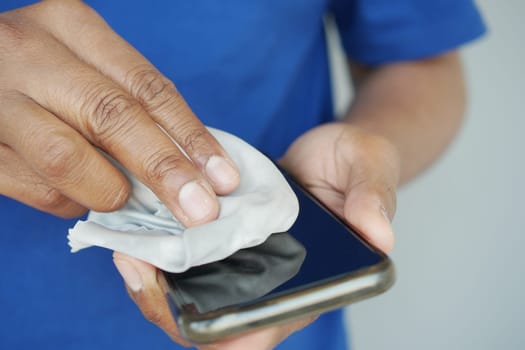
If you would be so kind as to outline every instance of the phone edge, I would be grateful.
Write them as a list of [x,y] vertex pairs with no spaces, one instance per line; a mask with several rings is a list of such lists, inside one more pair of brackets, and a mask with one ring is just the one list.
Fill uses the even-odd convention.
[[385,257],[382,261],[375,265],[361,269],[349,274],[316,283],[291,292],[261,301],[247,306],[239,307],[198,315],[180,313],[167,287],[167,297],[172,314],[182,336],[188,340],[197,343],[209,343],[230,336],[244,332],[281,324],[297,319],[315,315],[329,311],[369,298],[387,291],[395,283],[395,268],[390,258]]

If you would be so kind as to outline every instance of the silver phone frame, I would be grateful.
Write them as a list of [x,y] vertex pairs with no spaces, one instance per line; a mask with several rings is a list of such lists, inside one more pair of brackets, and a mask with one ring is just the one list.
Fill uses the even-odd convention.
[[383,259],[378,264],[325,280],[315,282],[284,293],[260,299],[256,302],[223,308],[219,310],[201,314],[182,309],[176,304],[178,299],[173,295],[173,291],[164,279],[167,295],[167,300],[180,333],[185,339],[197,343],[208,343],[237,334],[270,326],[282,324],[293,320],[315,315],[342,307],[349,304],[381,294],[390,288],[395,283],[395,270],[393,262],[384,254]]

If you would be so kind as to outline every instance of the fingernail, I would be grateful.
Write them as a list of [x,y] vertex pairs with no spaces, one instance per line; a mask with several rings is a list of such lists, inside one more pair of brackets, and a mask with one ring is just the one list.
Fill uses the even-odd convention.
[[209,158],[206,164],[206,173],[212,182],[218,185],[228,185],[233,184],[238,182],[239,174],[235,168],[229,161],[222,157],[213,155]]
[[143,287],[143,282],[141,276],[134,266],[130,263],[124,260],[120,259],[114,259],[115,266],[121,275],[125,282],[128,287],[134,292],[140,291]]
[[203,186],[196,181],[191,181],[193,182],[186,183],[181,189],[179,193],[179,202],[182,209],[191,221],[197,222],[209,217],[216,205],[215,200]]

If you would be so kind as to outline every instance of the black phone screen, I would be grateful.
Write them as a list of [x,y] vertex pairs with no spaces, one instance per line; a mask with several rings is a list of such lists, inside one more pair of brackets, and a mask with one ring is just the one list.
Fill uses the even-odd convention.
[[223,260],[192,268],[182,273],[164,273],[179,307],[199,313],[215,311],[228,306],[251,303],[283,293],[348,274],[379,263],[387,257],[366,243],[344,223],[323,207],[299,185],[285,175],[292,188],[298,197],[300,210],[298,218],[288,232],[272,234],[262,245],[241,250]]

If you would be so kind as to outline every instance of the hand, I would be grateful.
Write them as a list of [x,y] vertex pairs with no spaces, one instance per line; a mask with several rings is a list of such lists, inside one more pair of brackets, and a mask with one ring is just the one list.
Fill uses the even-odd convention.
[[[173,84],[163,76],[141,55],[109,28],[100,16],[79,0],[48,0],[31,6],[0,14],[0,174],[0,193],[42,210],[64,217],[80,215],[87,208],[99,211],[112,211],[125,203],[130,189],[126,179],[97,149],[101,149],[114,158],[150,188],[185,225],[195,225],[216,218],[219,209],[216,194],[227,194],[239,184],[239,173],[225,152],[194,115]],[[190,157],[190,162],[169,138],[174,139]]]
[[114,263],[126,282],[128,293],[141,310],[144,317],[164,330],[174,341],[184,346],[196,346],[201,350],[210,350],[214,349],[227,350],[242,350],[246,349],[255,350],[272,349],[289,335],[311,323],[316,317],[295,321],[284,325],[272,327],[247,333],[206,345],[196,345],[190,343],[180,336],[166,300],[166,294],[163,288],[165,284],[160,280],[164,278],[162,273],[152,265],[126,255],[114,252]]
[[318,198],[341,218],[345,220],[368,240],[372,244],[385,252],[392,250],[394,240],[391,224],[396,204],[396,188],[398,184],[400,171],[399,157],[393,145],[384,138],[370,134],[343,122],[324,125],[311,130],[296,140],[289,149],[280,163]]
[[[347,124],[335,123],[316,128],[302,136],[291,146],[280,163],[309,189],[315,195],[342,218],[346,220],[367,238],[370,242],[386,252],[392,248],[393,238],[390,222],[395,210],[395,191],[399,174],[399,162],[396,151],[389,142],[379,137],[370,135]],[[128,285],[128,292],[142,311],[145,317],[160,327],[173,339],[179,343],[188,346],[193,345],[181,338],[167,305],[163,283],[159,280],[164,277],[152,266],[141,261],[119,253],[114,253],[114,262]],[[260,330],[238,336],[234,338],[198,347],[203,349],[271,349],[291,334],[312,322],[315,318],[300,320],[283,325]]]

